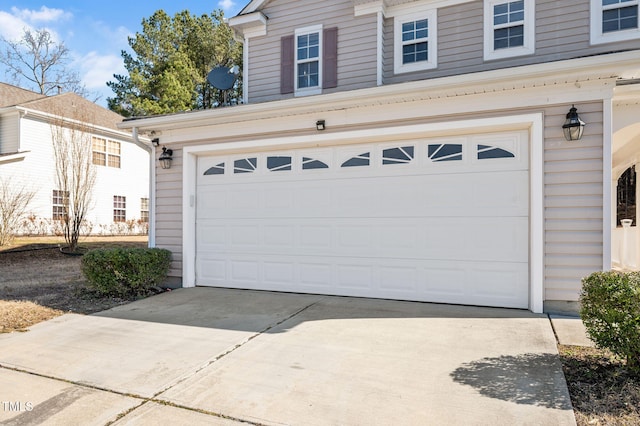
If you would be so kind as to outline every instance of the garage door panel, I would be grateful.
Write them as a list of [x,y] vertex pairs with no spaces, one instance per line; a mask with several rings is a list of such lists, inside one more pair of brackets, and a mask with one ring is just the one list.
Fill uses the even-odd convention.
[[[529,209],[528,145],[525,131],[497,135],[464,136],[397,143],[377,144],[270,153],[242,154],[199,158],[196,201],[196,285],[315,293],[524,308],[528,307]],[[285,158],[285,169],[278,166]]]
[[[519,308],[527,308],[528,296],[520,290],[528,285],[521,277],[526,276],[527,266],[516,263],[505,263],[487,268],[483,262],[471,262],[428,260],[397,260],[382,259],[375,264],[363,259],[339,259],[327,257],[317,257],[311,262],[302,257],[294,260],[287,256],[264,256],[260,261],[248,260],[242,255],[225,263],[215,262],[216,271],[198,284],[224,287],[314,293],[327,293],[346,296],[368,297],[372,296],[399,299],[451,303],[494,305],[499,301],[499,306]],[[224,274],[219,268],[224,263],[229,270]],[[468,284],[471,277],[473,284]]]
[[324,225],[313,219],[243,219],[227,220],[225,225],[210,225],[200,227],[203,231],[197,237],[197,251],[202,255],[224,257],[226,253],[251,254],[267,253],[294,256],[310,256],[317,255],[409,259],[414,258],[438,260],[470,260],[527,262],[528,256],[527,244],[528,234],[527,218],[510,217],[504,218],[435,218],[385,218],[333,219]]
[[261,217],[361,217],[364,211],[367,216],[382,217],[449,216],[493,216],[498,209],[504,216],[528,214],[528,181],[526,172],[493,173],[467,173],[463,176],[404,176],[393,178],[358,179],[351,182],[347,179],[325,181],[323,190],[309,189],[304,180],[292,182],[254,182],[249,184],[208,186],[201,188],[198,194],[198,217],[223,218],[255,217],[258,211]]

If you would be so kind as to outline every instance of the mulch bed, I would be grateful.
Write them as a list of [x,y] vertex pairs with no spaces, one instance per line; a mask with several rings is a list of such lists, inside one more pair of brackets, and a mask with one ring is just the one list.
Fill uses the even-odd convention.
[[566,346],[560,345],[559,350],[578,426],[597,425],[627,426],[640,425],[640,377],[632,374],[626,369],[625,362],[612,355],[609,351],[588,347]]

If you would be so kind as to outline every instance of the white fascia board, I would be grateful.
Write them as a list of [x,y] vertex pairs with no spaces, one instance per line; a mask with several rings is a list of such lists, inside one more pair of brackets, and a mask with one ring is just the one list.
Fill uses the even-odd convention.
[[136,126],[141,131],[151,131],[172,130],[222,124],[246,122],[259,119],[284,117],[309,113],[352,108],[361,108],[369,105],[392,104],[401,104],[409,101],[460,97],[474,94],[506,92],[518,88],[537,87],[542,88],[559,84],[571,84],[577,87],[586,86],[600,80],[615,80],[619,75],[632,69],[640,75],[640,59],[635,51],[626,52],[539,64],[402,83],[308,97],[304,97],[232,107],[180,113],[125,121],[117,125],[122,129],[130,129]]
[[[55,120],[62,120],[63,124],[86,126],[92,132],[97,134],[119,139],[128,142],[135,142],[133,135],[126,131],[120,131],[100,126],[95,125],[91,123],[84,123],[77,120],[71,119],[40,111],[21,107],[14,108],[21,113],[23,118],[29,118],[31,117],[44,120],[48,122],[51,122]],[[146,141],[150,146],[150,140]],[[115,123],[119,128],[120,124]]]
[[255,11],[261,7],[268,0],[253,0],[248,4],[239,12],[238,16],[254,12]]
[[248,14],[235,16],[237,17],[230,18],[228,22],[230,27],[232,28],[244,38],[249,38],[267,35],[267,18],[261,11]]

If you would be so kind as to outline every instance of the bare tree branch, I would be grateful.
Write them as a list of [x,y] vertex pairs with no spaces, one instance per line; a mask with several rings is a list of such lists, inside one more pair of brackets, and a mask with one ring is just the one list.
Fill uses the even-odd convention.
[[93,120],[83,111],[79,110],[75,117],[64,118],[59,113],[51,125],[55,167],[55,181],[59,191],[62,191],[65,213],[61,221],[66,243],[71,251],[76,250],[84,221],[92,203],[92,195],[95,184],[97,172],[92,163],[92,146],[91,129],[89,125]]
[[26,212],[28,207],[36,192],[27,190],[25,186],[19,187],[11,183],[11,178],[4,180],[0,179],[0,247],[7,244],[13,239],[22,219]]
[[81,79],[77,72],[73,71],[68,68],[70,52],[63,42],[57,43],[46,29],[40,29],[33,31],[25,29],[21,41],[12,41],[2,38],[6,48],[4,52],[0,52],[0,63],[7,67],[7,73],[11,78],[13,83],[19,86],[26,84],[40,93],[46,95],[55,94],[59,88],[69,92],[73,92],[83,96],[87,95],[86,87],[81,83]]

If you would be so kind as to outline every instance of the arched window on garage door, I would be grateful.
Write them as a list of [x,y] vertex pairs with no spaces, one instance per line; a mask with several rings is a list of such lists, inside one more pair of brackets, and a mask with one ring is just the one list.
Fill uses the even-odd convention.
[[617,187],[617,226],[621,226],[621,219],[632,219],[633,221],[632,226],[636,226],[636,175],[635,166],[630,166],[621,176],[618,180]]

